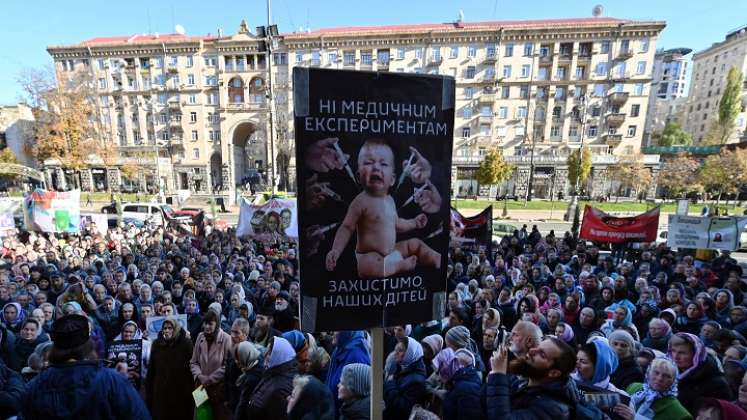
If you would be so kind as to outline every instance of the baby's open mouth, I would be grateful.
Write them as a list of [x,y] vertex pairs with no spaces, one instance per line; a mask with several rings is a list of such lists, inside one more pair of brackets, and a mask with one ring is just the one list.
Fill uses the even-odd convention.
[[382,182],[383,180],[383,178],[381,176],[377,175],[371,175],[370,177],[370,181],[375,181]]

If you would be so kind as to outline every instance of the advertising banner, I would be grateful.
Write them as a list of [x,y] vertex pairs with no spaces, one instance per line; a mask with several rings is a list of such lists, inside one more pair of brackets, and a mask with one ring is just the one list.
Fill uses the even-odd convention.
[[107,350],[107,360],[109,367],[113,368],[122,373],[126,372],[128,380],[132,383],[135,388],[139,390],[141,385],[143,368],[142,362],[143,339],[140,339],[126,341],[122,340],[112,341]]
[[346,330],[417,323],[442,317],[445,303],[446,271],[449,236],[450,173],[454,124],[454,79],[445,76],[343,71],[296,67],[293,72],[298,194],[302,307],[302,328],[307,331]]
[[639,242],[652,242],[656,240],[660,213],[660,208],[657,207],[645,213],[631,217],[618,217],[612,216],[600,210],[587,205],[584,211],[583,220],[580,231],[580,238],[592,241],[619,244]]
[[286,238],[298,238],[297,206],[295,200],[287,199],[278,199],[274,198],[261,205],[254,205],[245,199],[241,201],[239,220],[237,227],[237,237],[251,237],[258,240],[268,240]]
[[667,245],[672,248],[711,249],[733,251],[739,249],[742,233],[747,225],[747,217],[700,217],[692,216],[670,215],[667,236]]
[[69,232],[79,232],[80,218],[80,190],[76,190],[63,192],[39,190],[36,190],[27,197],[28,208],[32,229],[38,231],[54,233]]
[[492,205],[476,215],[469,217],[464,216],[455,209],[451,208],[451,221],[450,238],[452,246],[475,252],[485,251],[486,255],[491,255],[492,237]]

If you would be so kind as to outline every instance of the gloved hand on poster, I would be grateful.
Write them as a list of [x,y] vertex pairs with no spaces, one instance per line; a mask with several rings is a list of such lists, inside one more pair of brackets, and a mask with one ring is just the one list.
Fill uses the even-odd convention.
[[428,187],[415,193],[415,201],[425,213],[433,214],[438,212],[440,210],[442,203],[442,198],[436,187],[432,184],[430,180],[427,180]]
[[348,154],[341,154],[336,150],[335,146],[339,140],[338,138],[327,138],[318,141],[311,145],[306,152],[305,161],[306,165],[315,172],[325,173],[331,170],[342,170],[350,157]]
[[[421,155],[414,147],[409,147],[410,151],[414,154],[415,162],[411,164],[409,169],[410,173],[410,178],[413,183],[422,184],[430,179],[432,167],[428,160]],[[408,162],[406,159],[403,163],[403,167],[408,166]]]

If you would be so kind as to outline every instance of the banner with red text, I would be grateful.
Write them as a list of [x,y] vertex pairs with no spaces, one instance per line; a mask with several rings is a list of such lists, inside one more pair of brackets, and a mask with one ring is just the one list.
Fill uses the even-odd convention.
[[620,244],[634,242],[652,242],[656,240],[660,213],[660,208],[657,207],[645,213],[631,217],[618,217],[610,215],[600,210],[587,205],[584,211],[583,220],[580,231],[580,237],[587,240],[601,242]]

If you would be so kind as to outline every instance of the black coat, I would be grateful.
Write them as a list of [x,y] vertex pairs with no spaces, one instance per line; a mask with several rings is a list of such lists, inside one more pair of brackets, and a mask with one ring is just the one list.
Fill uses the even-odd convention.
[[256,366],[239,377],[237,385],[239,395],[238,396],[238,400],[234,408],[233,415],[233,420],[239,420],[243,419],[248,409],[248,406],[255,390],[262,378],[265,369],[261,366]]
[[414,405],[423,403],[426,397],[425,376],[425,366],[422,359],[402,371],[398,365],[398,370],[393,379],[386,381],[384,385],[384,399],[386,407],[382,417],[388,420],[408,419],[411,411]]
[[170,341],[164,340],[161,334],[152,344],[148,372],[145,383],[146,393],[146,401],[154,420],[161,419],[192,418],[195,409],[192,394],[194,387],[194,382],[190,368],[190,363],[193,351],[192,341],[186,337],[186,332],[180,328],[177,337]]
[[695,413],[696,402],[699,398],[706,397],[710,397],[730,401],[733,399],[732,393],[724,375],[711,355],[708,355],[706,359],[693,371],[684,378],[679,380],[678,387],[678,400],[691,414]]
[[631,383],[640,383],[644,382],[644,374],[638,363],[636,357],[631,356],[624,359],[620,360],[618,367],[610,376],[610,382],[618,388],[624,391]]
[[249,404],[246,418],[251,419],[276,420],[287,420],[287,398],[291,393],[293,389],[293,379],[296,374],[298,369],[296,359],[292,361],[279,365],[265,371],[262,378],[256,388]]
[[34,351],[39,344],[49,341],[49,336],[45,333],[41,333],[36,339],[30,341],[19,338],[17,338],[15,345],[15,353],[16,355],[15,360],[16,366],[11,367],[19,373],[24,367],[28,366],[28,358]]
[[486,397],[487,419],[492,420],[501,420],[505,419],[518,420],[567,420],[571,418],[573,408],[578,401],[578,391],[573,380],[569,378],[565,380],[552,382],[539,386],[526,386],[519,389],[515,394],[511,395],[508,374],[490,374],[487,381]]
[[336,416],[333,396],[327,386],[323,383],[315,378],[310,378],[308,383],[302,389],[295,404],[288,415],[288,420],[335,420]]
[[25,388],[23,381],[20,375],[4,365],[0,362],[0,418],[9,418],[19,414],[21,407],[21,398]]
[[202,315],[198,313],[191,316],[188,315],[188,329],[190,334],[190,338],[194,346],[194,344],[199,334],[202,330]]
[[340,408],[339,420],[370,420],[370,396],[357,399],[343,402]]
[[482,383],[477,370],[472,367],[466,367],[458,370],[452,378],[452,388],[446,395],[443,405],[443,416],[444,420],[468,420],[482,418],[480,398]]

